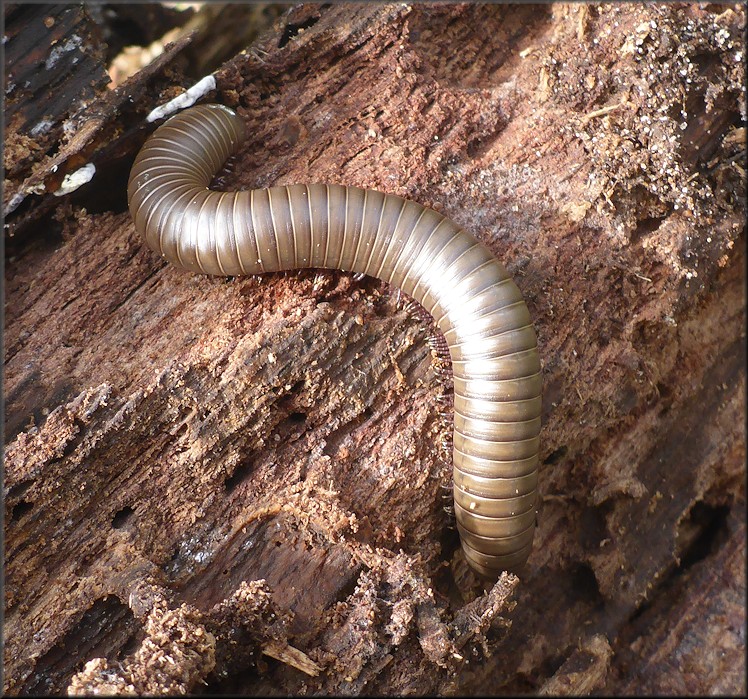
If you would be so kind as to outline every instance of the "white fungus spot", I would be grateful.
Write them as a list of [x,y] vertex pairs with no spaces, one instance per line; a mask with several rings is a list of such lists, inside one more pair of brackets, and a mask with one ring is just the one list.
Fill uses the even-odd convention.
[[56,196],[64,196],[76,190],[83,185],[89,182],[94,176],[96,172],[96,168],[94,164],[88,163],[72,173],[67,174],[63,180],[61,187],[53,193]]
[[166,103],[154,109],[146,118],[146,122],[152,122],[165,117],[179,110],[193,105],[199,99],[216,88],[216,82],[213,75],[207,75],[196,83],[185,92]]

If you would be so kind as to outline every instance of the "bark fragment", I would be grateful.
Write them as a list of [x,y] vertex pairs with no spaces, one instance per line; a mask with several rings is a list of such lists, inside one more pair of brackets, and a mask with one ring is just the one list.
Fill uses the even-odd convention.
[[599,634],[587,640],[569,656],[553,677],[542,686],[538,693],[542,696],[587,696],[595,692],[599,692],[604,685],[611,661],[612,651],[606,638]]

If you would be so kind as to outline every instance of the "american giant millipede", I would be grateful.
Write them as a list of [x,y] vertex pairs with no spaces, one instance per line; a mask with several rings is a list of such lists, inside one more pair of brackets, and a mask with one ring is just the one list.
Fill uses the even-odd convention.
[[477,240],[443,215],[407,199],[351,186],[317,184],[281,186],[239,192],[219,192],[208,189],[213,177],[244,139],[244,122],[234,111],[216,104],[192,107],[168,120],[147,140],[133,164],[128,187],[129,208],[136,227],[150,247],[186,270],[215,275],[244,275],[304,268],[326,268],[370,275],[396,286],[423,306],[434,318],[448,344],[453,368],[454,392],[453,489],[457,524],[466,560],[477,573],[495,579],[502,570],[519,568],[529,556],[535,527],[541,402],[541,373],[535,333],[522,295],[502,264]]

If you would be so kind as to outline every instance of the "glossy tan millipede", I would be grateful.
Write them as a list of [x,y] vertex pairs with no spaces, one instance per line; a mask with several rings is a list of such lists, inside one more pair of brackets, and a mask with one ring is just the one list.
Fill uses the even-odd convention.
[[243,120],[231,110],[219,105],[200,105],[174,116],[154,132],[137,156],[129,178],[128,203],[136,227],[151,248],[185,269],[212,275],[254,274],[304,268],[329,268],[374,276],[398,287],[421,304],[433,316],[448,345],[453,366],[454,388],[453,487],[456,519],[466,560],[477,573],[491,578],[522,565],[529,555],[535,526],[541,401],[541,375],[534,328],[520,292],[500,262],[477,240],[440,213],[400,197],[354,187],[319,184],[282,186],[248,191],[222,192],[208,190],[211,179],[244,139]]

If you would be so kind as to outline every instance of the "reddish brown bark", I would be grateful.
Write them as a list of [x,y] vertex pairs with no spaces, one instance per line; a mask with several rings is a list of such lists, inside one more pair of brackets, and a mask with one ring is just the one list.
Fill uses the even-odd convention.
[[[374,187],[437,208],[480,237],[508,266],[527,299],[538,330],[545,382],[539,532],[527,570],[483,594],[465,568],[447,505],[449,481],[449,380],[426,343],[434,328],[384,284],[339,273],[304,273],[224,280],[179,273],[143,247],[121,203],[92,213],[56,197],[19,228],[29,240],[6,261],[6,530],[5,690],[11,694],[46,691],[202,691],[257,693],[543,693],[744,692],[744,572],[745,346],[743,34],[742,6],[626,5],[593,6],[343,5],[298,7],[216,73],[216,98],[247,116],[249,139],[219,184],[232,188],[319,181]],[[136,100],[94,130],[119,129],[113,143],[132,159],[147,130],[141,120],[162,98],[164,75],[153,69]],[[679,662],[694,637],[720,648]],[[44,237],[53,210],[63,235]],[[95,201],[100,184],[93,178],[85,202]]]

